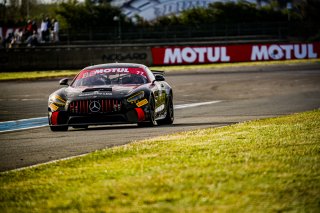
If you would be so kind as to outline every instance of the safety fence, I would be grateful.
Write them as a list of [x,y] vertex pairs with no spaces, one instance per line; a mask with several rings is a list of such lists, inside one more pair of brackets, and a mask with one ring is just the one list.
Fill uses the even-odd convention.
[[103,41],[106,43],[113,43],[117,42],[124,43],[132,42],[132,40],[143,43],[147,40],[168,41],[191,40],[195,38],[223,38],[227,40],[230,37],[235,37],[237,36],[243,38],[256,36],[257,37],[262,36],[280,39],[286,38],[292,31],[292,26],[285,22],[277,22],[275,23],[244,23],[232,24],[228,23],[212,24],[201,24],[194,26],[185,26],[181,25],[171,26],[147,26],[142,27],[122,26],[120,22],[119,26],[113,27],[99,28],[89,27],[81,29],[67,29],[60,32],[60,38],[62,42],[67,42],[71,43],[79,41],[83,41],[87,42],[94,41]]

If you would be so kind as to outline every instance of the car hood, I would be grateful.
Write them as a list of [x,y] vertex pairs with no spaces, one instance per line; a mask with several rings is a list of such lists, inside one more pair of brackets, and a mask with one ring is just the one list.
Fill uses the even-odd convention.
[[100,98],[98,97],[105,98],[111,97],[114,98],[121,98],[126,96],[135,91],[139,88],[143,86],[144,85],[106,85],[108,86],[104,86],[84,87],[85,86],[77,87],[67,87],[65,91],[68,98],[73,99],[84,99],[89,97],[96,98]]

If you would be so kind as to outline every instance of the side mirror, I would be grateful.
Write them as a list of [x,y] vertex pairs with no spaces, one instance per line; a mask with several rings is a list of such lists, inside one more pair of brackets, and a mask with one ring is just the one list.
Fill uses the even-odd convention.
[[64,85],[69,86],[68,81],[68,79],[66,78],[64,78],[60,80],[59,83],[60,85]]
[[160,75],[156,75],[155,78],[156,81],[165,81],[165,80],[164,76]]

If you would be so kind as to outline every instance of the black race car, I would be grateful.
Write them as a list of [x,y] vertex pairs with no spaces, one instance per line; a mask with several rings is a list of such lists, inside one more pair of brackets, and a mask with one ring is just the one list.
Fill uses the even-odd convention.
[[67,131],[69,126],[76,128],[86,128],[90,125],[121,124],[136,123],[140,126],[151,126],[165,124],[172,124],[174,119],[173,98],[173,94],[172,89],[169,84],[165,82],[164,73],[160,71],[151,71],[145,65],[128,63],[113,63],[109,64],[104,64],[87,67],[78,73],[69,85],[67,79],[60,80],[60,85],[67,85],[56,91],[49,96],[48,107],[48,116],[50,129],[53,131]]

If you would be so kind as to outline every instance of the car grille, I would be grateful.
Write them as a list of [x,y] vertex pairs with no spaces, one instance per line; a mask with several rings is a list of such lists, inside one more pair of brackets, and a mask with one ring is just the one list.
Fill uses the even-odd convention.
[[69,113],[74,114],[83,114],[102,113],[108,113],[117,112],[121,111],[122,105],[121,101],[116,99],[96,99],[92,100],[82,100],[72,101],[69,105]]

